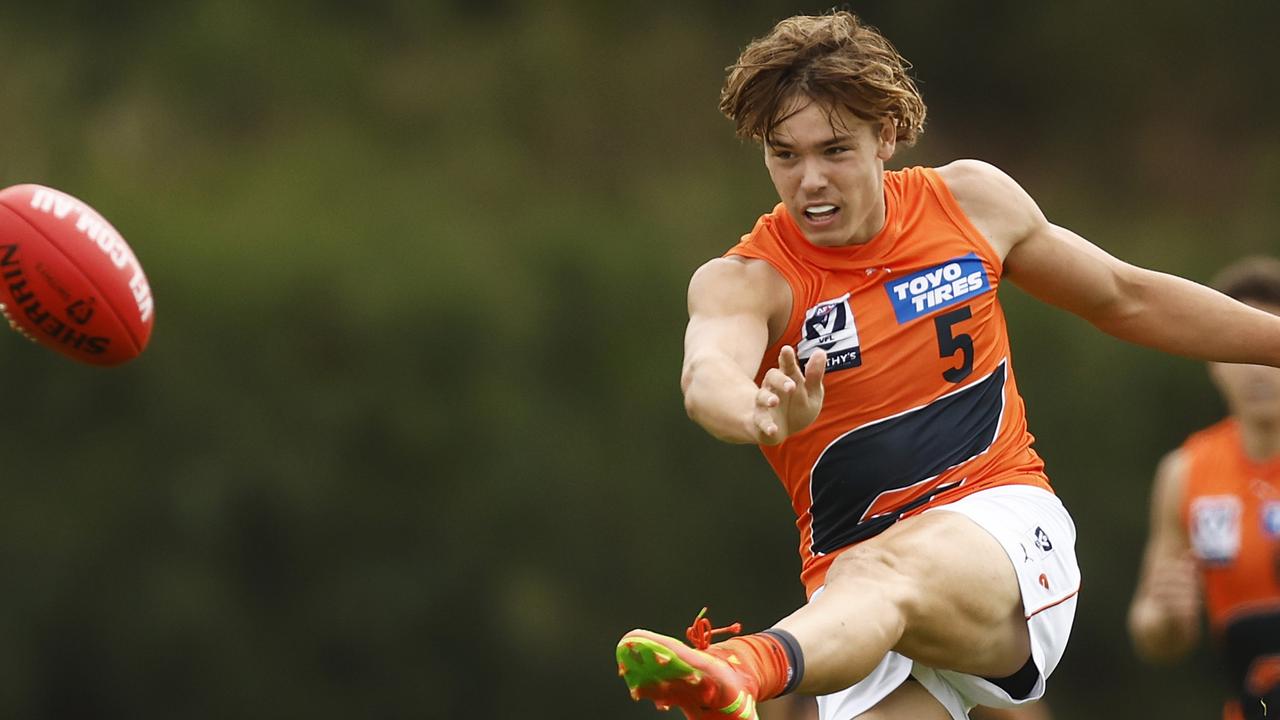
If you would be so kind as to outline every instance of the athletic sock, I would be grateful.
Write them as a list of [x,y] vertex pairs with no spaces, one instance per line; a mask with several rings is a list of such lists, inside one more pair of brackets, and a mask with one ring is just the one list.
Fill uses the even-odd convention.
[[759,686],[758,702],[789,693],[798,686],[803,676],[804,664],[799,644],[791,634],[781,629],[774,628],[759,633],[731,638],[711,646],[708,651],[728,661],[740,671],[748,673],[757,679]]

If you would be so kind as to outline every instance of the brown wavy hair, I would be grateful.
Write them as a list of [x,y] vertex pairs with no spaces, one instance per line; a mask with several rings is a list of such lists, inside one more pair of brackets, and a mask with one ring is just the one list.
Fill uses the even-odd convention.
[[1250,256],[1241,259],[1222,269],[1211,282],[1214,288],[1235,299],[1245,302],[1261,302],[1280,307],[1280,259],[1267,256]]
[[720,98],[720,110],[735,123],[738,137],[759,141],[768,141],[777,125],[804,106],[803,99],[819,102],[831,108],[843,107],[865,121],[887,120],[895,126],[897,142],[911,146],[923,131],[926,108],[914,81],[906,73],[911,66],[876,28],[864,24],[851,12],[839,11],[819,16],[795,16],[779,22],[766,36],[753,40],[730,67]]

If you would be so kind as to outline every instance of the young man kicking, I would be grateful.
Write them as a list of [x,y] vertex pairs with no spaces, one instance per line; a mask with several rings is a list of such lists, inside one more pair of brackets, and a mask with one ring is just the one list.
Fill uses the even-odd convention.
[[710,643],[714,631],[702,616],[687,635],[694,646],[642,629],[625,634],[617,646],[618,667],[634,697],[682,709],[688,718],[755,718],[755,703],[790,691],[818,695],[821,718],[964,718],[972,705],[1013,706],[1036,700],[1065,649],[1079,586],[1073,521],[1050,488],[1026,425],[996,289],[1007,278],[1042,300],[1077,314],[1118,338],[1183,355],[1217,361],[1280,365],[1280,319],[1184,279],[1127,265],[1047,219],[1023,189],[999,169],[975,160],[885,172],[898,144],[911,144],[923,129],[925,107],[901,57],[884,37],[845,11],[822,16],[789,18],[749,45],[729,71],[720,104],[742,137],[759,141],[780,203],[723,257],[706,263],[691,279],[682,384],[688,415],[714,436],[727,442],[759,445],[790,495],[797,520],[808,604],[761,633]]

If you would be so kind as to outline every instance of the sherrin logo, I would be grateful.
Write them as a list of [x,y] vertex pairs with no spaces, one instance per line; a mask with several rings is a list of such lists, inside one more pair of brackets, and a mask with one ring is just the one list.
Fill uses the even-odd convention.
[[964,301],[990,290],[991,286],[981,259],[974,252],[884,284],[899,324],[906,323],[938,310]]
[[[51,340],[89,355],[101,355],[107,350],[110,343],[110,337],[90,335],[59,318],[56,312],[42,304],[31,287],[23,268],[19,244],[0,245],[0,291],[7,288],[8,296],[0,305],[0,311],[13,329],[32,340],[36,339],[16,318],[24,315],[29,323]],[[92,299],[88,302],[78,299],[67,309],[69,317],[79,325],[84,325],[93,316]]]

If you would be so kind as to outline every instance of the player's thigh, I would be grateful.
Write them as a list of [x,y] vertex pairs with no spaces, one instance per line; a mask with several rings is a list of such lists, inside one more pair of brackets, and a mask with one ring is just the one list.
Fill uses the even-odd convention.
[[951,716],[939,701],[917,682],[907,680],[873,708],[857,716],[857,720],[951,720]]
[[1015,707],[998,709],[979,706],[972,709],[970,713],[971,720],[1052,720],[1047,705],[1041,700],[1040,702]]
[[1030,656],[1030,645],[1018,581],[1007,553],[993,536],[965,515],[938,509],[899,522],[880,535],[846,551],[834,561],[827,576],[825,592],[836,594],[864,592],[869,577],[873,584],[891,588],[887,593],[902,614],[905,630],[894,650],[926,665],[991,677],[1001,677],[1018,671]]

